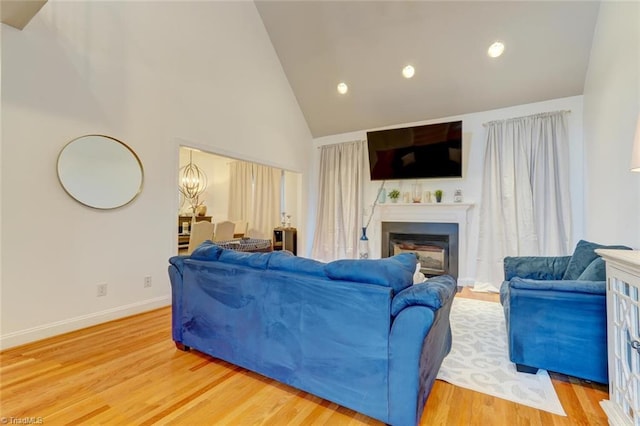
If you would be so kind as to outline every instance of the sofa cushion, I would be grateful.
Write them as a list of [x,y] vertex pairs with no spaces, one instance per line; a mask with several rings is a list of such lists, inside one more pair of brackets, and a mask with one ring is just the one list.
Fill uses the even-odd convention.
[[570,260],[564,275],[562,279],[567,280],[576,280],[582,274],[592,261],[598,257],[594,250],[599,248],[610,249],[630,249],[629,247],[618,245],[607,246],[583,240],[580,240],[577,244],[573,254]]
[[273,253],[243,252],[225,249],[222,249],[218,260],[221,262],[261,269],[266,269],[270,258]]
[[432,277],[422,283],[416,284],[399,292],[393,299],[391,309],[391,315],[395,316],[405,308],[409,306],[420,305],[428,307],[435,310],[440,308],[447,303],[456,291],[457,284],[455,279],[448,275]]
[[326,275],[330,278],[336,280],[342,280],[367,283],[393,288],[394,292],[399,292],[413,284],[413,277],[417,261],[416,256],[412,253],[403,253],[388,258],[371,260],[369,259],[347,260],[338,260],[326,264],[325,269]]
[[606,281],[606,268],[605,261],[600,257],[598,257],[592,261],[577,279],[579,281]]
[[327,278],[325,271],[325,263],[302,257],[295,256],[289,252],[283,251],[276,251],[270,256],[267,269],[272,270],[277,270],[285,272],[300,273],[306,274],[323,278]]
[[198,260],[209,260],[213,261],[218,260],[223,250],[221,247],[208,240],[204,242],[194,250],[191,254],[191,258]]

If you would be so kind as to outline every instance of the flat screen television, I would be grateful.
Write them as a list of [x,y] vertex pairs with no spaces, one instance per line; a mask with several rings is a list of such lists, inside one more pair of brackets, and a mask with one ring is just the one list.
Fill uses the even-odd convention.
[[462,121],[448,122],[401,128],[367,132],[367,140],[371,181],[387,180],[462,177]]

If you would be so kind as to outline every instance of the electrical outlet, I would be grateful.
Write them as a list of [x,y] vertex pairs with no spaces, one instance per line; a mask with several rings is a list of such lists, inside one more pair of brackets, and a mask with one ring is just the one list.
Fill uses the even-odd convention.
[[97,287],[97,297],[107,296],[107,284],[105,283],[101,284],[98,284]]
[[145,288],[150,287],[152,287],[152,277],[150,276],[145,276],[144,279],[144,286]]

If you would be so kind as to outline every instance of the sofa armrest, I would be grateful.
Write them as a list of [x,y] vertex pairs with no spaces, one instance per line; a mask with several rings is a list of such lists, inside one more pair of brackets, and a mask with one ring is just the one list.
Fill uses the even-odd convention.
[[404,309],[410,306],[425,306],[435,310],[439,309],[448,303],[455,293],[457,285],[456,281],[452,276],[446,275],[431,278],[421,284],[416,284],[401,291],[394,296],[391,307],[391,314],[394,318]]
[[606,281],[589,281],[567,280],[540,280],[526,279],[515,277],[508,284],[511,289],[532,290],[542,291],[540,290],[563,292],[597,294],[606,294]]
[[543,280],[561,280],[572,256],[555,256],[551,257],[537,256],[520,256],[518,257],[505,257],[503,262],[504,270],[505,280],[508,281],[515,277]]
[[184,263],[185,259],[189,259],[191,257],[187,255],[178,255],[176,256],[172,256],[169,260],[170,265],[174,266],[177,270],[176,272],[178,272],[181,276],[183,273],[184,267]]
[[416,425],[419,421],[427,398],[434,383],[443,360],[450,350],[452,340],[449,316],[453,298],[449,299],[439,310],[424,306],[409,306],[402,310],[395,319],[392,326],[389,343],[389,419],[387,423],[395,425]]
[[171,261],[168,270],[171,285],[172,303],[172,337],[175,342],[182,342],[182,335],[181,320],[183,303],[182,305],[183,287],[183,260],[176,260],[177,256],[171,259],[178,261],[176,262]]

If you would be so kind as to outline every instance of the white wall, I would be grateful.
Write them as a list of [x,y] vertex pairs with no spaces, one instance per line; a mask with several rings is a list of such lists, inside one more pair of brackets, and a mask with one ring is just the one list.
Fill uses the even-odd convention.
[[[464,202],[476,203],[469,213],[469,237],[468,246],[469,250],[467,270],[475,278],[479,230],[478,225],[479,204],[481,200],[482,180],[486,136],[483,124],[490,121],[524,116],[544,112],[563,110],[571,110],[568,119],[570,162],[570,185],[573,223],[572,238],[574,242],[583,237],[584,231],[583,167],[582,96],[571,97],[458,116],[446,117],[436,120],[399,124],[391,127],[401,127],[457,120],[463,120],[463,179],[441,179],[419,180],[424,191],[433,191],[440,188],[444,191],[443,202],[452,202],[454,189],[462,189]],[[366,130],[313,139],[314,145],[319,146],[356,140],[366,140]],[[367,181],[364,204],[371,207],[381,183]],[[388,189],[398,188],[401,192],[410,191],[414,180],[388,181],[384,186]],[[313,156],[314,184],[317,189],[318,170],[320,149],[314,149]],[[311,202],[309,224],[310,230],[315,222],[315,207],[317,203],[317,192],[310,197]],[[380,229],[372,229],[367,232],[372,247],[380,247],[374,242],[380,238]],[[379,257],[381,253],[371,253],[373,257]],[[312,241],[311,237],[307,240],[310,248]]]
[[640,173],[630,172],[630,160],[636,120],[640,109],[640,2],[602,2],[594,36],[584,94],[584,117],[586,160],[586,206],[585,211],[586,237],[593,241],[612,244],[624,244],[640,250]]
[[[1,239],[2,255],[1,346],[6,347],[170,303],[166,260],[176,252],[178,198],[176,188],[180,144],[302,172],[306,183],[312,138],[253,2],[48,2],[23,31],[2,26],[2,76]],[[110,212],[85,208],[65,194],[56,177],[56,156],[67,141],[87,133],[104,133],[126,142],[140,157],[145,171],[143,192],[133,203]],[[108,296],[96,298],[96,284],[108,283]],[[152,275],[153,287],[143,289],[143,276]]]

